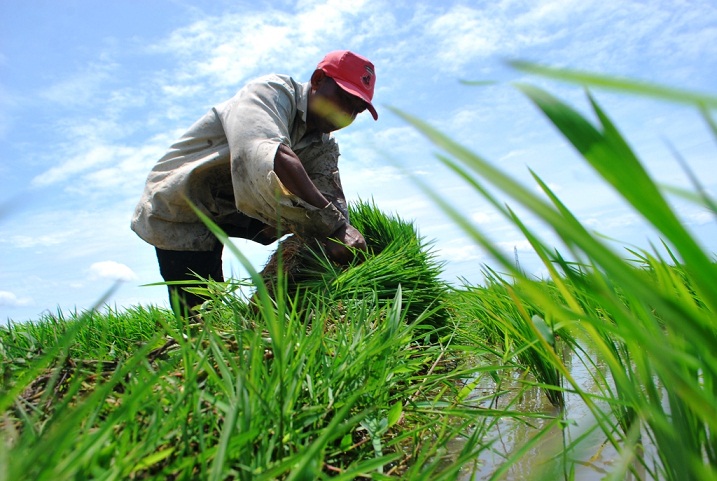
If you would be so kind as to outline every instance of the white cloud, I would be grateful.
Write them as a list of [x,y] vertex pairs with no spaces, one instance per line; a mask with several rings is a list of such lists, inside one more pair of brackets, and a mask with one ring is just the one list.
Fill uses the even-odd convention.
[[470,215],[470,219],[476,223],[480,225],[492,224],[503,220],[502,214],[500,214],[495,210],[488,211],[475,212]]
[[103,261],[94,263],[89,268],[91,280],[106,279],[129,282],[137,279],[137,275],[126,265],[113,261]]
[[557,40],[566,35],[565,31],[555,27],[556,24],[568,25],[574,22],[574,17],[587,8],[586,2],[555,0],[528,3],[507,0],[475,8],[464,5],[453,6],[444,13],[433,18],[426,30],[436,49],[435,59],[444,70],[455,71],[467,64],[494,55],[510,55],[538,45]]
[[54,252],[53,262],[68,259],[75,259],[90,255],[98,250],[122,249],[125,241],[137,239],[128,227],[136,199],[124,198],[120,199],[114,198],[108,204],[89,203],[82,208],[61,203],[52,203],[41,209],[34,208],[12,222],[0,226],[0,244],[9,251],[13,248],[18,249],[34,249],[21,255],[34,256],[40,252],[47,254]]
[[545,0],[532,2],[532,8],[523,14],[517,17],[515,21],[516,25],[520,25],[532,28],[537,25],[544,25],[548,24],[561,23],[569,19],[571,14],[579,11],[591,2],[583,0],[579,1],[573,0]]
[[11,292],[7,291],[0,291],[0,306],[11,307],[17,307],[28,306],[33,303],[33,299],[29,297],[19,297],[15,294]]
[[72,231],[58,232],[49,234],[35,235],[11,235],[1,242],[9,244],[17,248],[24,249],[40,247],[46,247],[59,245],[64,243],[75,235],[77,231],[73,230]]
[[98,145],[84,151],[37,176],[32,181],[33,186],[46,186],[66,180],[75,174],[85,171],[94,167],[109,163],[114,159],[117,154],[116,150],[107,145]]
[[379,184],[388,183],[394,184],[396,182],[406,182],[407,175],[401,170],[392,166],[384,166],[386,165],[373,168],[368,168],[353,170],[352,168],[352,182],[361,184],[365,183],[372,186],[375,186]]
[[[348,22],[353,22],[358,12],[363,17],[370,15],[380,7],[362,2],[347,2],[331,0],[327,2],[299,4],[296,12],[265,8],[259,12],[244,9],[240,12],[205,18],[190,25],[177,29],[159,43],[150,47],[150,51],[175,55],[181,59],[181,70],[172,74],[175,84],[171,88],[176,92],[183,92],[186,86],[208,81],[219,87],[240,84],[249,77],[273,71],[296,74],[309,72],[331,45],[344,44],[346,38],[351,37],[351,44],[360,43],[357,33]],[[370,38],[368,31],[363,34]]]
[[112,72],[119,66],[111,62],[98,62],[90,65],[84,70],[79,72],[72,77],[64,79],[44,90],[40,95],[45,99],[63,106],[69,106],[87,104],[98,91],[103,83],[111,78]]
[[717,215],[713,212],[705,210],[701,210],[697,211],[689,212],[685,217],[689,225],[704,225],[709,224],[715,222]]
[[610,230],[628,227],[638,225],[642,222],[641,218],[635,213],[627,211],[614,211],[590,216],[581,221],[586,226],[590,226],[602,233]]
[[503,25],[487,15],[482,10],[471,8],[463,5],[459,5],[454,7],[447,12],[435,18],[431,24],[427,26],[427,32],[436,38],[441,47],[438,53],[438,57],[448,67],[462,64],[477,57],[484,57],[494,53],[500,48],[501,40],[504,36]]
[[81,141],[66,148],[67,160],[34,177],[31,184],[37,188],[45,188],[60,184],[65,191],[86,196],[98,196],[114,202],[119,198],[130,196],[139,198],[141,187],[151,167],[166,151],[173,139],[167,134],[161,134],[140,145],[117,145],[99,138]]
[[161,88],[162,92],[166,94],[170,97],[185,97],[192,96],[202,91],[202,87],[199,85],[163,85],[159,88]]
[[[425,22],[424,35],[415,39],[423,48],[425,58],[441,71],[456,72],[478,62],[486,63],[486,59],[494,57],[531,59],[538,55],[541,61],[553,64],[641,76],[645,62],[650,62],[653,69],[659,65],[665,77],[672,76],[688,79],[690,68],[684,68],[685,58],[701,60],[717,41],[717,30],[711,27],[717,19],[717,12],[711,1],[679,2],[658,1],[647,4],[641,1],[603,2],[592,0],[538,0],[529,2],[510,0],[502,0],[473,7],[465,4],[430,8],[432,14],[419,13],[414,19],[414,30],[419,21]],[[678,64],[682,66],[677,69],[668,68]]]
[[68,188],[73,192],[88,193],[94,193],[106,196],[110,191],[115,197],[121,191],[138,199],[141,191],[137,187],[143,184],[150,169],[165,152],[171,142],[164,136],[160,140],[155,140],[144,145],[133,147],[127,147],[117,148],[112,158],[112,165],[89,171],[81,177],[81,181],[73,184]]
[[454,263],[472,261],[485,261],[487,256],[478,245],[463,239],[461,240],[447,243],[435,249],[436,254],[443,260],[449,263]]
[[426,144],[424,137],[413,127],[405,125],[398,127],[386,127],[378,129],[373,129],[372,140],[378,151],[390,152],[394,155],[398,154],[403,155],[415,155],[416,146]]
[[512,241],[498,242],[496,245],[505,253],[511,253],[515,251],[522,252],[532,252],[533,250],[532,246],[528,240],[524,239],[517,239]]

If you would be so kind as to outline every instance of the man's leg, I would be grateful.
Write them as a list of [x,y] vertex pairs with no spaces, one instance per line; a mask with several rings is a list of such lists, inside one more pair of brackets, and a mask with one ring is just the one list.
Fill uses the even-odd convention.
[[[221,242],[213,251],[173,251],[156,248],[161,275],[166,282],[177,281],[197,280],[197,276],[207,279],[212,279],[219,282],[223,282],[222,261],[222,252],[223,246]],[[177,285],[168,287],[171,306],[175,295],[179,298],[181,309],[188,311],[205,301],[203,297],[185,291],[183,287],[192,287],[188,285]],[[198,281],[194,286],[202,286]]]

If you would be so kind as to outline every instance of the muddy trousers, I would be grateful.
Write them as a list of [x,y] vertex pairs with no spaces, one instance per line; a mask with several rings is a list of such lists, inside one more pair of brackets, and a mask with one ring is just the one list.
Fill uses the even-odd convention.
[[207,298],[186,291],[184,287],[195,287],[202,286],[202,282],[197,278],[209,279],[223,283],[222,258],[223,245],[219,244],[213,251],[174,251],[155,248],[159,265],[160,273],[166,282],[177,281],[197,281],[191,284],[173,285],[168,286],[170,306],[174,306],[175,298],[179,301],[180,310],[187,313],[193,308],[203,303]]

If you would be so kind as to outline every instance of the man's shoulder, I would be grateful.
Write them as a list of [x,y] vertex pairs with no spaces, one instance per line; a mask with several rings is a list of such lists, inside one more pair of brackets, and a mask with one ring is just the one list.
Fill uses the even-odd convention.
[[270,103],[281,102],[281,98],[295,106],[300,106],[304,105],[310,88],[309,83],[303,83],[299,82],[289,75],[277,74],[268,74],[248,80],[241,89],[230,99],[226,103],[230,105],[242,101],[241,99],[251,98],[258,99],[262,103]]
[[270,74],[254,78],[248,81],[231,97],[220,103],[215,106],[216,112],[228,112],[240,106],[248,104],[255,105],[271,105],[275,104],[298,105],[305,89],[291,77],[287,75],[274,74]]
[[246,89],[277,88],[285,89],[292,92],[301,92],[305,89],[305,84],[299,82],[289,75],[281,74],[267,74],[252,79],[247,82],[243,88]]

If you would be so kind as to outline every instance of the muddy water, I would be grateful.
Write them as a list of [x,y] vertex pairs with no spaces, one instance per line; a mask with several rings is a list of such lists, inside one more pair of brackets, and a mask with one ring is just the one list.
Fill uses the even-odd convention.
[[[531,418],[507,417],[501,419],[487,431],[484,442],[495,439],[490,448],[482,453],[474,470],[459,477],[459,481],[477,481],[490,479],[513,453],[525,446],[539,431],[551,423],[555,424],[542,439],[497,479],[504,480],[527,480],[540,478],[541,468],[553,457],[561,458],[564,446],[569,445],[587,432],[591,431],[580,443],[580,448],[570,452],[566,464],[574,469],[574,478],[561,470],[558,479],[574,479],[578,481],[596,481],[604,479],[607,474],[615,470],[623,461],[615,448],[606,442],[605,435],[598,429],[590,430],[595,424],[593,415],[578,394],[565,392],[565,409],[561,412],[553,407],[539,388],[531,387],[526,390],[517,373],[503,389],[508,388],[510,392],[500,397],[496,405],[495,400],[482,403],[481,407],[506,408],[523,413],[539,413],[546,416]],[[587,368],[576,355],[565,351],[564,358],[577,385],[587,393],[596,394],[600,392],[591,371],[594,367]],[[485,397],[488,392],[495,392],[497,386],[489,380],[477,387],[474,393],[476,398]],[[650,479],[642,466],[635,465],[638,476],[628,473],[626,480]],[[462,445],[461,440],[456,440],[453,447],[458,453]],[[646,457],[654,455],[648,445]],[[607,413],[607,406],[596,403]],[[598,365],[597,369],[606,371],[606,367]],[[562,422],[556,424],[554,418],[560,418]]]

